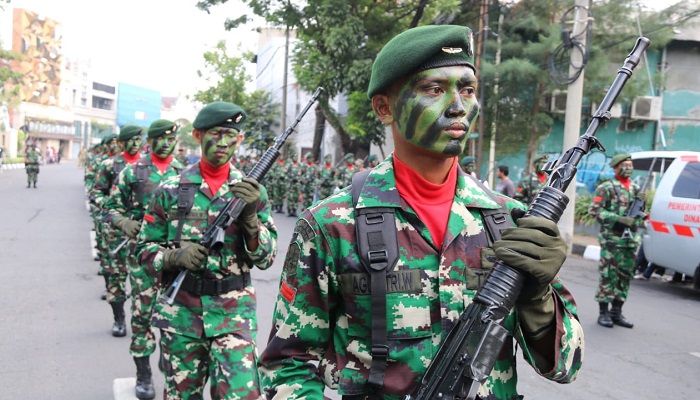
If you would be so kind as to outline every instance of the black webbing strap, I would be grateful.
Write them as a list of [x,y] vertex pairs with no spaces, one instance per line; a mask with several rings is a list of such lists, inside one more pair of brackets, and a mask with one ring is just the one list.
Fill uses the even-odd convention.
[[134,169],[134,173],[137,181],[136,186],[134,191],[137,199],[142,200],[145,188],[145,184],[149,174],[147,169],[148,165],[139,160],[135,165]]
[[[479,209],[484,223],[484,227],[490,243],[491,244],[501,239],[502,230],[515,226],[510,221],[508,217],[510,215],[505,205],[503,205],[498,209]],[[497,198],[490,189],[485,186],[481,181],[470,176],[485,193],[497,204],[499,204]]]
[[177,213],[178,224],[175,239],[174,237],[173,243],[175,247],[179,247],[186,214],[190,211],[193,206],[195,193],[198,188],[198,185],[190,183],[183,183],[181,178],[178,188],[178,194],[177,207],[178,215]]
[[384,378],[388,356],[386,290],[386,273],[393,268],[398,259],[398,242],[393,207],[371,207],[359,209],[355,209],[364,181],[371,170],[366,170],[354,175],[352,179],[351,193],[355,210],[355,222],[358,251],[361,261],[370,274],[371,300],[371,352],[372,360],[368,382],[370,391],[373,397],[381,398],[380,393],[384,385]]

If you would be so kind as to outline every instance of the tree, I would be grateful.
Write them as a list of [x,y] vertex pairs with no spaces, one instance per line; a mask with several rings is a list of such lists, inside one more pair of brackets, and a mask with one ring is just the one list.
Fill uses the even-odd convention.
[[[244,142],[249,148],[261,152],[271,145],[274,139],[275,117],[279,104],[273,103],[270,92],[259,90],[250,93],[246,93],[246,85],[251,79],[246,70],[246,63],[253,59],[253,53],[246,51],[237,50],[240,56],[228,56],[225,41],[219,41],[214,49],[203,54],[205,65],[204,71],[199,70],[198,75],[209,83],[209,87],[196,93],[191,97],[195,100],[205,104],[215,101],[227,101],[238,105],[245,110],[247,117],[243,124]],[[191,144],[186,138],[183,143]]]

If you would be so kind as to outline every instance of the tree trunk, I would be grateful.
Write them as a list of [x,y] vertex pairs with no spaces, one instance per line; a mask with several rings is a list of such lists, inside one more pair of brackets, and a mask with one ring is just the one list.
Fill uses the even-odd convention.
[[[532,125],[528,143],[527,147],[525,172],[524,176],[529,176],[531,169],[531,161],[533,156],[536,149],[536,139],[538,135],[538,129],[533,123]],[[540,99],[542,95],[544,89],[543,85],[541,82],[538,83],[536,99]],[[535,101],[534,103],[532,115],[536,115],[539,113],[540,105],[540,101]]]
[[321,96],[319,100],[319,104],[327,121],[331,125],[340,138],[343,155],[349,152],[356,152],[358,145],[356,141],[349,136],[344,127],[340,118],[335,110],[329,105],[327,97]]
[[321,156],[320,151],[322,144],[324,136],[326,119],[322,109],[318,104],[315,109],[316,124],[315,125],[312,153],[314,160],[318,161],[322,164]]

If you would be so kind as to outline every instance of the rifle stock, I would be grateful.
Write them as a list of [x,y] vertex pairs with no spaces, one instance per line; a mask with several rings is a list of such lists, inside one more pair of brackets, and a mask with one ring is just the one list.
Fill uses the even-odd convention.
[[[473,302],[466,308],[440,347],[420,382],[406,400],[421,400],[444,399],[473,400],[479,388],[491,373],[496,359],[508,336],[504,326],[506,318],[514,306],[526,278],[524,274],[499,260],[487,276],[484,283],[475,295]],[[578,143],[544,168],[550,173],[545,186],[535,197],[523,218],[534,216],[546,218],[558,222],[569,200],[564,192],[575,177],[577,166],[584,155],[594,148],[605,150],[595,135],[600,123],[610,119],[610,110],[650,42],[646,37],[640,37],[618,72],[617,76],[601,103],[585,133],[579,137]]]
[[[224,244],[225,232],[239,217],[244,208],[247,204],[242,200],[234,196],[224,207],[219,213],[214,221],[205,231],[202,237],[198,243],[203,246],[207,247],[210,251],[216,253],[220,251]],[[323,87],[318,87],[305,107],[298,115],[293,123],[279,136],[275,139],[275,143],[269,148],[266,151],[247,176],[260,182],[272,166],[280,154],[280,150],[288,138],[295,130],[297,126],[308,111],[313,105],[323,91]],[[183,269],[166,291],[160,300],[165,304],[172,305],[187,274],[187,270]]]

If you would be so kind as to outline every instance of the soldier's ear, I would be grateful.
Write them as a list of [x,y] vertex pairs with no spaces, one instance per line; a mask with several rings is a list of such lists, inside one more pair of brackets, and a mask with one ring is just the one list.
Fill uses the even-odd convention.
[[202,133],[200,130],[196,129],[195,128],[192,132],[193,137],[196,141],[196,142],[201,144],[201,141]]
[[383,124],[388,125],[394,122],[393,119],[393,115],[390,102],[388,96],[384,94],[378,94],[372,97],[372,106],[375,113]]

